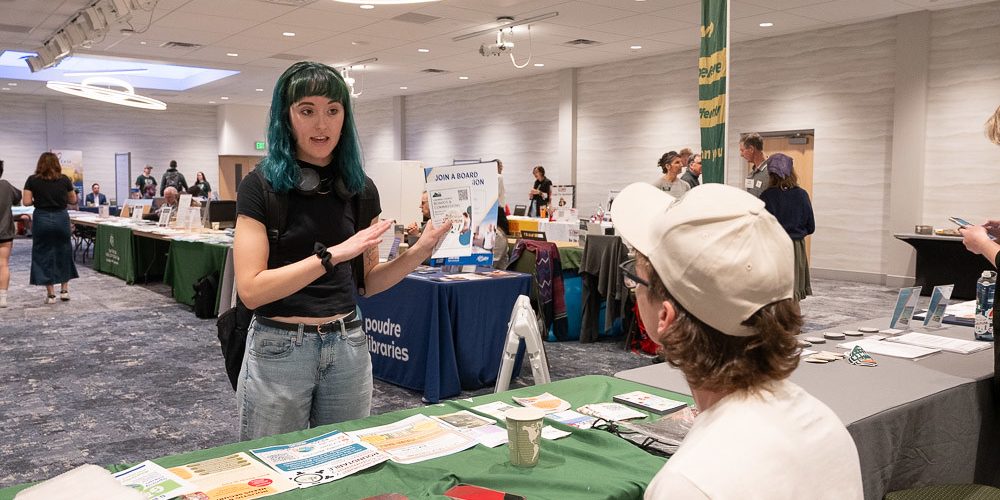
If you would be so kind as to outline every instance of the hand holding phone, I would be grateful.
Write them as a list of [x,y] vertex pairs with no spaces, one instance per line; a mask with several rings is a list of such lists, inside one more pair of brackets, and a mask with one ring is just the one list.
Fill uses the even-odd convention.
[[952,222],[959,226],[960,228],[964,228],[969,226],[973,226],[973,224],[961,218],[957,217],[949,217],[948,219]]

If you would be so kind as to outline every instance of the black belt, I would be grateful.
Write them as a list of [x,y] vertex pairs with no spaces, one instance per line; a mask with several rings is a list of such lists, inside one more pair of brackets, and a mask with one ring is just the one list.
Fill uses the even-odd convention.
[[[362,327],[363,321],[358,315],[355,310],[342,318],[330,322],[317,325],[302,325],[302,331],[306,333],[328,333],[341,332],[341,324],[344,331],[356,329]],[[287,323],[267,318],[259,317],[255,317],[256,321],[262,325],[289,331],[299,331],[300,324],[294,323]]]

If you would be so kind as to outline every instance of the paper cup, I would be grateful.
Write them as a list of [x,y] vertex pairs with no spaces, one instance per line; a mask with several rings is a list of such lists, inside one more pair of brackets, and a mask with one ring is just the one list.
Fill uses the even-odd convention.
[[219,230],[220,228],[220,223],[218,222],[212,222],[211,225],[212,229],[215,230]]
[[518,467],[533,467],[537,465],[540,453],[541,432],[543,425],[544,412],[534,408],[515,408],[505,413],[508,436],[508,445],[511,464]]

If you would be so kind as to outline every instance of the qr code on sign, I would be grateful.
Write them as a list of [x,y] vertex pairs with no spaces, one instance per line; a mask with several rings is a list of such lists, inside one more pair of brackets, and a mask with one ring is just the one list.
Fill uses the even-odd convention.
[[468,201],[469,191],[464,189],[458,191],[458,200],[461,201]]

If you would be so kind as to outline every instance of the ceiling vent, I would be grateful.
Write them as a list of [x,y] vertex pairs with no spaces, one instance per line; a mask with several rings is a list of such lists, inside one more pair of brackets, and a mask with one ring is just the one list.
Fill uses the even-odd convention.
[[576,39],[564,43],[563,45],[573,46],[580,47],[601,45],[603,43],[595,41],[586,39]]
[[29,33],[32,27],[7,24],[0,23],[0,31],[6,32],[19,33]]
[[165,48],[188,49],[194,49],[202,47],[202,44],[184,42],[171,41],[160,44],[160,47]]
[[284,5],[299,7],[307,5],[315,2],[317,0],[257,0],[266,3]]
[[440,74],[449,73],[449,71],[447,70],[437,69],[433,68],[429,68],[427,69],[421,70],[421,73],[436,74]]
[[439,17],[411,12],[410,13],[406,13],[390,18],[393,20],[416,24],[427,24],[442,18]]

